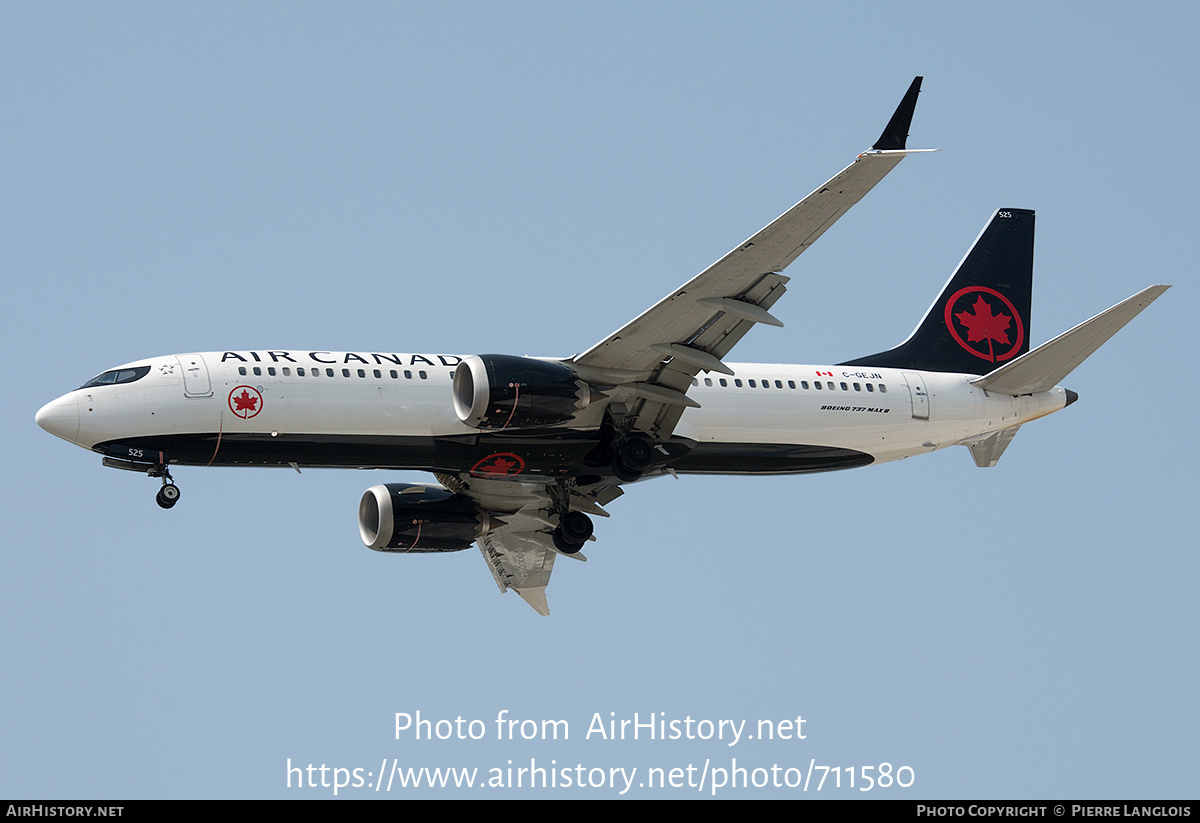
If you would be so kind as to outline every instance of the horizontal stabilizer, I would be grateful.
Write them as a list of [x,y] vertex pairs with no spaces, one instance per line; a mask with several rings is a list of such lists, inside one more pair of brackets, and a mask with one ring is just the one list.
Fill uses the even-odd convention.
[[1168,285],[1155,285],[1144,290],[1012,361],[971,382],[986,391],[1012,395],[1030,394],[1049,390],[1056,386],[1075,368],[1132,319],[1168,289]]

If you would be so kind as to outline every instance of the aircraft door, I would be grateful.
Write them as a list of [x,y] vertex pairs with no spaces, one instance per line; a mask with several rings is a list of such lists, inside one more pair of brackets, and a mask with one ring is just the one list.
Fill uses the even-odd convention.
[[906,371],[903,375],[908,385],[912,407],[912,417],[919,419],[929,419],[929,401],[926,384],[922,377],[918,374]]
[[178,355],[176,358],[182,369],[184,380],[184,393],[187,398],[210,397],[213,393],[207,366],[201,354],[190,354],[188,355]]

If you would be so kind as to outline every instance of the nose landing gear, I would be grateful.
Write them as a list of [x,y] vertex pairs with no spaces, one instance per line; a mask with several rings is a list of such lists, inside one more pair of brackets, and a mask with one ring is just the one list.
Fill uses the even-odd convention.
[[171,509],[178,501],[180,494],[179,488],[172,483],[166,483],[164,477],[164,483],[156,495],[156,501],[159,506],[164,509]]
[[156,494],[156,502],[162,509],[170,509],[177,503],[180,496],[180,490],[173,482],[169,470],[169,458],[165,452],[152,450],[121,444],[113,444],[102,461],[103,466],[129,471],[144,473],[149,477],[162,478],[162,486]]
[[180,490],[173,482],[168,468],[165,464],[161,464],[148,471],[149,477],[162,477],[162,486],[156,494],[156,502],[162,509],[169,509],[176,505],[180,496]]

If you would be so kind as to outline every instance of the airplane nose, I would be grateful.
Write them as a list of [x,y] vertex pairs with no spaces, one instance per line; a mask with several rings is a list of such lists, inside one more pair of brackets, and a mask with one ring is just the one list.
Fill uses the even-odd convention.
[[79,410],[76,396],[72,393],[59,398],[43,406],[36,414],[35,420],[40,427],[54,435],[73,443],[77,440],[79,428]]

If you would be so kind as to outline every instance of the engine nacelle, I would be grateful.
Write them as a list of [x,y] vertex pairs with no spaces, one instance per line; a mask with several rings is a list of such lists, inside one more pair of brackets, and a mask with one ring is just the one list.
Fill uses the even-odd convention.
[[361,538],[369,548],[378,551],[415,552],[437,552],[456,551],[469,548],[475,540],[497,524],[490,515],[469,499],[436,485],[416,484],[387,484],[374,486],[366,491],[360,500],[358,518]]
[[471,355],[463,358],[455,372],[453,383],[453,404],[458,419],[465,424],[482,429],[503,429],[554,424],[566,421],[589,404],[592,394],[590,386],[567,367],[559,363],[506,355]]

